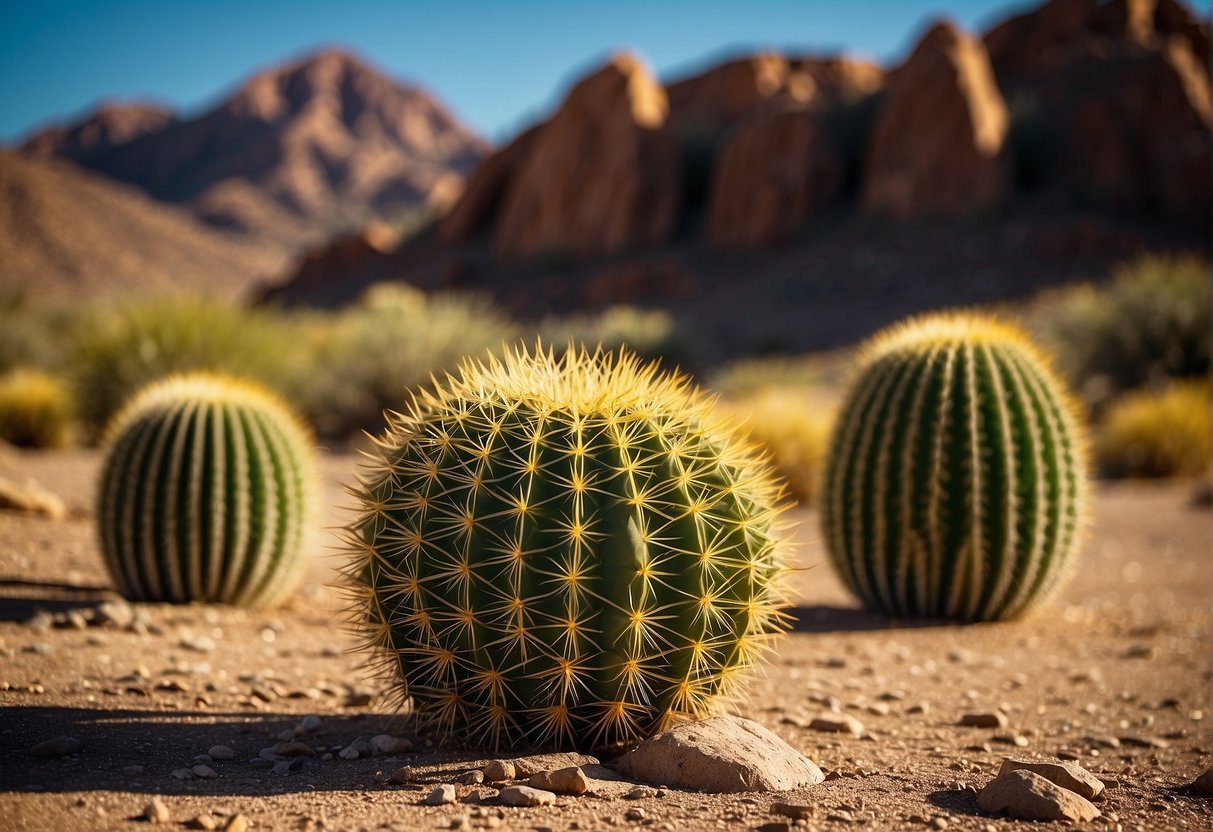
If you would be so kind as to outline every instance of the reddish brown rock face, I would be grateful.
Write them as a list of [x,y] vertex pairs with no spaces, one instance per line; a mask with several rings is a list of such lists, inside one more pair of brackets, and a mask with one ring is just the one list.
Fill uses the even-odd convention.
[[865,212],[897,218],[959,215],[1000,202],[1007,196],[1009,185],[1003,152],[1009,125],[1009,112],[994,78],[986,50],[980,42],[948,24],[938,24],[923,38],[907,62],[893,73],[868,143],[862,198]]
[[665,242],[678,219],[680,191],[680,156],[677,141],[670,132],[662,130],[668,112],[664,89],[637,59],[623,54],[576,85],[554,117],[541,127],[502,198],[493,240],[495,251],[506,257],[532,256],[549,252],[569,252],[583,257]]
[[839,154],[813,115],[803,109],[762,114],[740,127],[723,149],[714,168],[709,206],[707,237],[713,245],[729,248],[757,247],[785,240],[802,227],[836,196],[842,184],[843,170]]

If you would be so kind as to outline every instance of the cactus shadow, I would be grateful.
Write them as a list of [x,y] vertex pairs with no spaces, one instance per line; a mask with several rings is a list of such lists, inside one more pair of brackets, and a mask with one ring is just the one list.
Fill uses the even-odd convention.
[[42,610],[53,614],[86,608],[94,608],[102,603],[120,597],[108,587],[101,585],[70,584],[51,581],[29,580],[5,576],[0,578],[0,622],[25,622]]
[[810,633],[852,632],[899,629],[913,629],[954,626],[957,622],[945,619],[894,617],[881,613],[858,608],[823,605],[793,606],[788,612],[791,633]]
[[[437,748],[414,753],[349,760],[302,757],[299,770],[280,776],[252,761],[261,749],[274,744],[278,733],[299,723],[300,713],[230,712],[19,706],[0,708],[0,722],[5,728],[5,753],[0,756],[0,797],[6,793],[103,791],[184,796],[256,796],[303,792],[383,790],[383,799],[404,804],[419,802],[432,778],[463,771],[485,758],[483,751]],[[323,714],[321,731],[303,738],[309,746],[344,747],[357,738],[384,733],[411,736],[408,721],[379,713]],[[221,743],[236,751],[235,759],[210,763],[218,778],[178,780],[172,771],[192,766],[192,758]],[[50,759],[32,755],[31,748],[42,741],[63,736],[80,739],[80,749],[71,755]],[[440,766],[439,771],[405,787],[378,785],[402,765]],[[142,766],[137,773],[130,766]]]

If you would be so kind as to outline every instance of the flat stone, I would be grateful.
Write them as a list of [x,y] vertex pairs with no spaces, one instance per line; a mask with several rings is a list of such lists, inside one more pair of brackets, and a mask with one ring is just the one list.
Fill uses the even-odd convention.
[[1073,792],[1089,800],[1098,798],[1104,790],[1104,785],[1101,780],[1080,766],[1072,763],[1004,758],[998,775],[1017,770],[1026,770],[1038,774],[1056,785]]
[[271,753],[279,757],[315,756],[315,752],[312,747],[302,742],[296,741],[280,742],[271,748]]
[[66,506],[60,497],[31,481],[19,483],[0,476],[0,509],[43,516],[53,520],[61,520],[67,517]]
[[814,718],[809,724],[809,728],[816,731],[836,733],[844,733],[856,736],[862,735],[864,731],[864,726],[859,720],[849,715],[841,714],[827,714]]
[[456,799],[456,787],[452,784],[442,784],[431,790],[424,800],[424,804],[432,806],[442,805],[454,803]]
[[708,792],[783,791],[823,782],[824,776],[815,764],[764,727],[748,719],[730,716],[722,716],[680,725],[649,739],[617,759],[615,767],[626,776],[653,783]]
[[512,785],[501,788],[498,798],[503,805],[517,807],[531,807],[555,804],[556,795],[550,791],[519,785]]
[[223,745],[214,745],[207,752],[212,759],[218,761],[225,761],[234,759],[235,755],[234,750],[227,746]]
[[68,736],[59,736],[34,745],[29,752],[35,756],[51,758],[66,756],[74,753],[82,747],[82,743],[79,739]]
[[977,797],[977,804],[982,811],[992,814],[1005,814],[1015,819],[1037,821],[1060,821],[1086,822],[1100,817],[1100,811],[1085,798],[1053,783],[1032,771],[1024,770],[1014,770],[998,776],[983,788]]
[[143,814],[143,818],[148,822],[154,824],[166,824],[170,822],[171,818],[170,812],[167,806],[160,798],[156,797],[149,802],[144,809]]
[[482,768],[485,781],[489,783],[496,783],[514,780],[516,776],[516,769],[514,763],[509,760],[492,760]]
[[194,765],[191,770],[195,777],[202,779],[215,779],[220,775],[207,765]]
[[533,755],[512,759],[515,769],[515,778],[524,779],[543,771],[550,771],[575,766],[600,765],[600,760],[595,757],[573,752],[554,753]]
[[794,820],[798,820],[802,819],[809,820],[814,817],[815,811],[814,806],[803,804],[796,804],[781,802],[775,802],[770,806],[769,813],[788,817]]
[[528,785],[535,788],[561,794],[578,796],[586,793],[589,789],[589,780],[584,771],[578,766],[572,766],[548,772],[541,772],[533,775],[529,778]]
[[412,741],[406,738],[383,734],[373,737],[370,743],[372,752],[377,755],[390,756],[410,752],[413,747]]
[[1195,779],[1190,786],[1191,790],[1197,794],[1207,797],[1213,797],[1213,767],[1211,767]]
[[1006,728],[1008,724],[1007,716],[999,711],[993,712],[981,712],[965,713],[961,718],[959,722],[960,726],[985,728]]

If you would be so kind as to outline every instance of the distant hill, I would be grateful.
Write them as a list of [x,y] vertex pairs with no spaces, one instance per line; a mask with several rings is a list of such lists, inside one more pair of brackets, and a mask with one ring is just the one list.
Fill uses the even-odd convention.
[[29,138],[21,147],[30,156],[62,156],[114,179],[135,185],[156,199],[179,204],[210,225],[272,240],[291,247],[313,244],[366,223],[428,205],[444,206],[458,196],[465,175],[486,155],[489,147],[423,90],[398,83],[346,52],[328,51],[256,74],[214,109],[194,118],[179,120],[164,111],[140,105],[108,105],[75,124],[47,129]]
[[73,164],[0,150],[0,286],[21,288],[40,300],[75,300],[132,293],[153,294],[186,289],[236,297],[277,274],[286,262],[286,252],[280,247],[246,241],[204,225],[180,209],[154,201],[137,189],[82,170]]

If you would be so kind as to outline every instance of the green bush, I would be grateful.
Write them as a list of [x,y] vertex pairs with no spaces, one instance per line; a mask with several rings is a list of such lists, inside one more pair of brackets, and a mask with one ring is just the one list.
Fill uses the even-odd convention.
[[675,321],[666,311],[648,310],[617,304],[598,313],[546,318],[538,326],[538,336],[546,343],[553,345],[558,351],[568,345],[583,346],[592,351],[597,347],[618,352],[619,348],[624,347],[646,359],[661,359],[666,366],[686,362],[690,357],[689,347]]
[[399,411],[405,407],[409,392],[429,383],[432,376],[456,369],[462,357],[497,349],[518,336],[513,324],[489,303],[477,297],[438,294],[429,296],[404,284],[379,284],[367,292],[356,305],[333,315],[316,315],[302,318],[298,325],[299,350],[308,357],[288,387],[288,396],[302,409],[320,436],[339,438],[380,425],[386,409]]
[[1119,268],[1108,285],[1085,285],[1049,293],[1041,299],[1033,327],[1044,344],[1056,355],[1060,370],[1072,380],[1088,406],[1097,411],[1116,393],[1144,386],[1159,387],[1169,378],[1183,378],[1207,375],[1210,365],[1210,264],[1194,256],[1146,256]]
[[61,379],[38,369],[17,369],[0,376],[0,439],[17,446],[40,448],[62,447],[69,442],[73,411],[71,391]]
[[1208,469],[1210,449],[1210,388],[1207,380],[1174,382],[1159,391],[1147,390],[1135,391],[1113,400],[1098,431],[1095,445],[1096,457],[1102,474],[1115,477],[1163,477],[1200,475]]
[[303,359],[287,322],[277,315],[200,297],[180,297],[171,299],[142,300],[101,308],[90,313],[83,321],[74,346],[74,372],[81,415],[86,424],[95,429],[103,425],[126,399],[146,384],[176,371],[207,370],[255,379],[281,391],[291,374],[292,363]]
[[18,289],[0,287],[0,373],[23,367],[59,368],[63,362],[63,338],[55,336],[56,331],[67,331],[71,329],[66,313],[45,308],[29,301],[26,295]]

